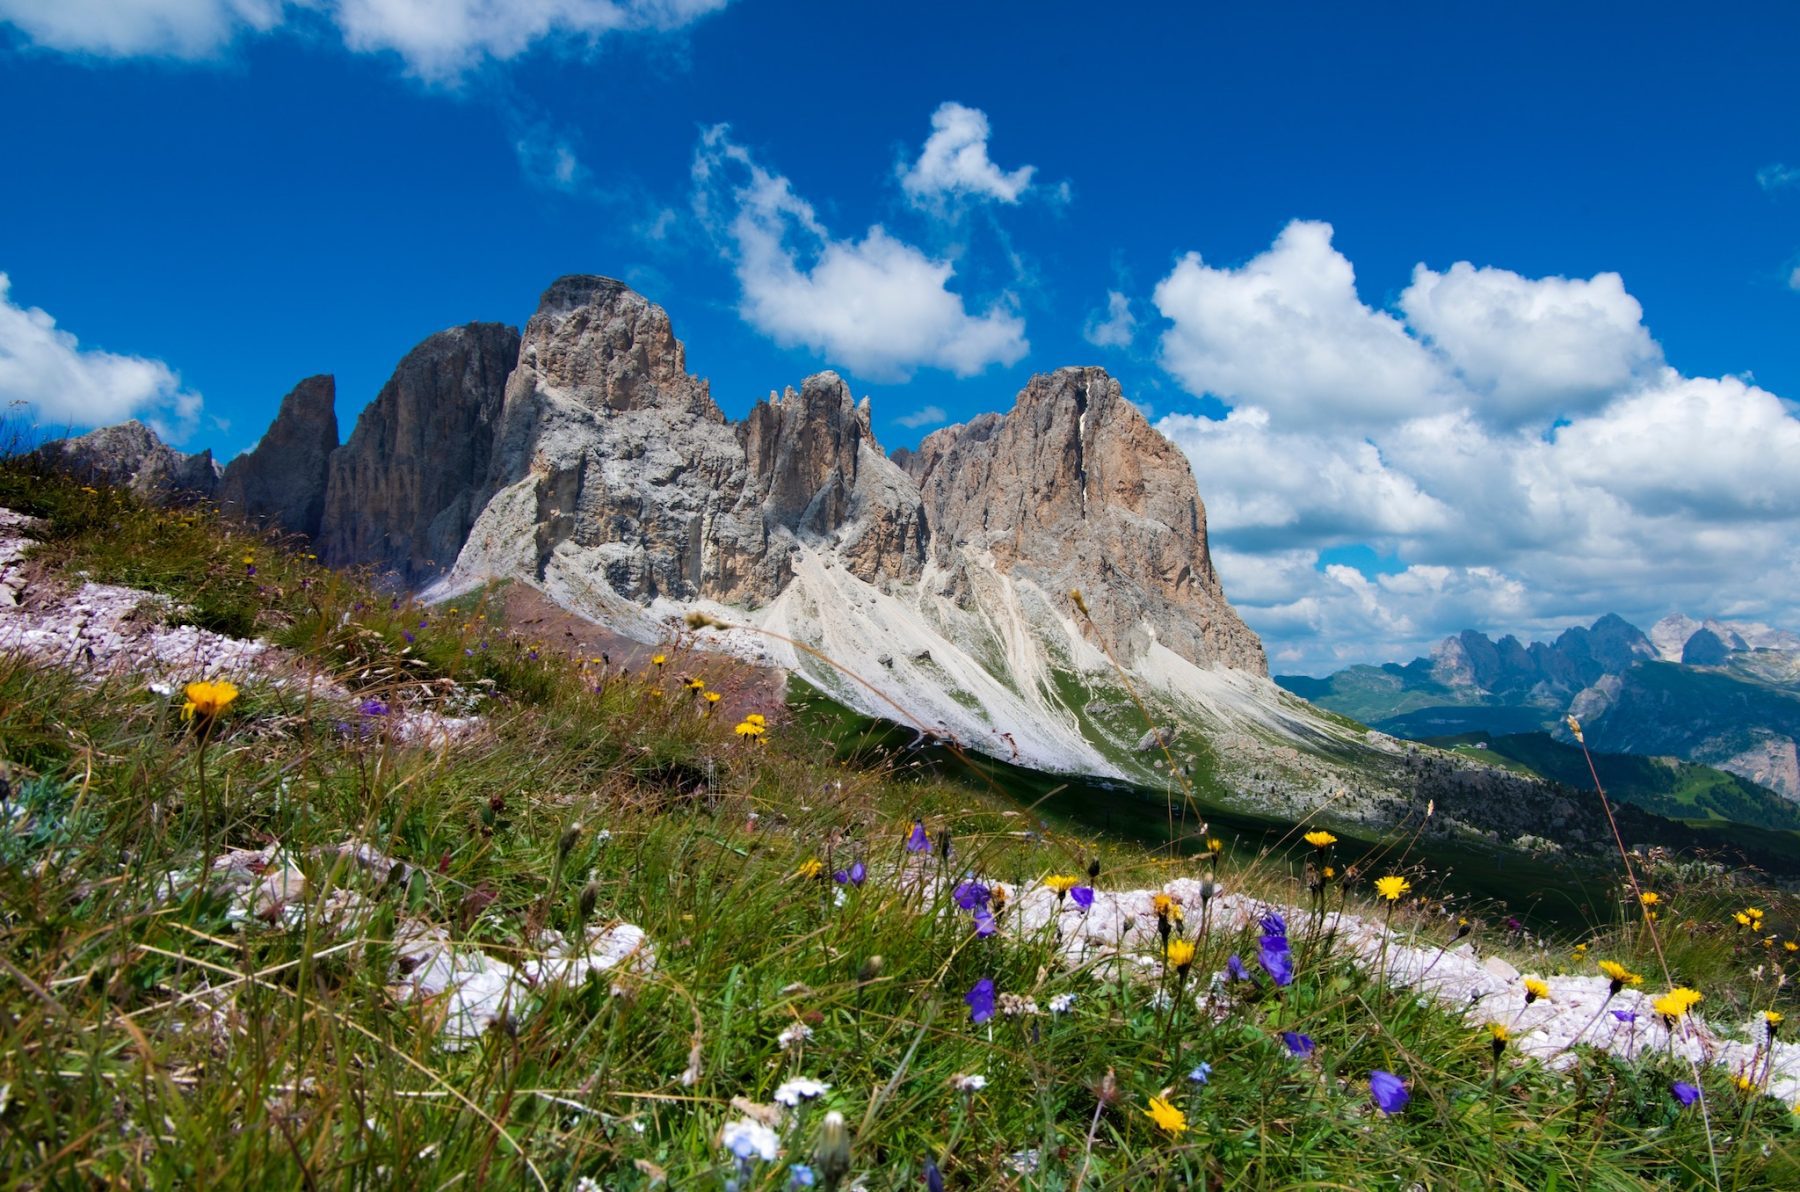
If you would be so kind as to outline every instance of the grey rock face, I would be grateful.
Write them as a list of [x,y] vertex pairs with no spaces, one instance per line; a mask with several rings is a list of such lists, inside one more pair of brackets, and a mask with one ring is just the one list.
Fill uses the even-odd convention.
[[135,419],[118,425],[102,428],[77,437],[45,443],[36,453],[42,458],[94,482],[127,488],[143,499],[155,501],[213,497],[218,487],[221,471],[209,450],[187,455],[167,447],[153,430]]
[[493,323],[474,323],[434,334],[407,354],[374,401],[362,412],[348,441],[330,456],[322,520],[316,540],[319,556],[332,565],[370,564],[393,571],[403,584],[418,587],[452,564],[485,500],[494,440],[507,379],[518,357],[521,337],[515,328]]
[[930,435],[907,463],[921,490],[932,532],[932,555],[939,566],[952,571],[967,568],[971,551],[988,558],[1001,574],[1020,574],[1065,600],[1072,589],[1083,589],[1092,619],[1108,647],[1127,659],[1140,659],[1155,641],[1190,661],[1267,674],[1261,642],[1228,605],[1210,560],[1204,513],[1192,472],[1184,456],[1124,398],[1118,382],[1099,368],[1067,368],[1033,377],[1008,414],[984,416]]
[[253,522],[269,524],[316,540],[324,512],[329,458],[338,445],[334,379],[327,374],[304,379],[283,400],[275,419],[255,449],[236,458],[226,468],[216,496],[221,508]]

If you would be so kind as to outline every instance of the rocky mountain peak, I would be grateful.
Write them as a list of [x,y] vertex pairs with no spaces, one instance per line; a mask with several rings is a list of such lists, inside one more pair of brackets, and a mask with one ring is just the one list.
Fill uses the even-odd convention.
[[76,474],[98,482],[125,487],[143,499],[160,500],[214,496],[222,472],[208,449],[192,455],[172,450],[150,427],[135,419],[79,436],[45,443],[37,453]]
[[318,538],[324,512],[329,458],[338,446],[338,426],[335,411],[335,380],[330,374],[306,378],[284,397],[274,420],[256,447],[227,464],[216,497],[221,508],[253,521],[271,524],[289,532]]
[[572,275],[557,279],[541,296],[539,307],[525,328],[519,360],[520,368],[533,371],[533,384],[599,412],[619,412],[657,406],[722,423],[723,417],[711,399],[706,382],[687,375],[684,346],[675,337],[666,311],[622,282],[600,276]]

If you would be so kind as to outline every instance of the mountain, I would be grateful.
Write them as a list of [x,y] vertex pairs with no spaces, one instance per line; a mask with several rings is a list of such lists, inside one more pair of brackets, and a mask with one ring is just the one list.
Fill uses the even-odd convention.
[[[611,278],[569,275],[551,284],[523,331],[488,322],[438,332],[408,353],[340,446],[331,377],[310,377],[289,394],[261,443],[219,474],[207,458],[173,454],[141,426],[46,446],[65,466],[106,466],[150,496],[207,495],[250,520],[309,538],[325,563],[367,567],[432,598],[513,584],[640,642],[677,642],[783,668],[805,700],[892,722],[917,750],[951,744],[1048,773],[1087,775],[1120,801],[1166,807],[1179,775],[1208,808],[1384,829],[1404,822],[1462,865],[1483,850],[1514,848],[1581,854],[1609,847],[1610,830],[1591,800],[1480,758],[1407,744],[1308,703],[1269,680],[1261,644],[1228,603],[1210,559],[1204,506],[1187,462],[1100,368],[1068,367],[1033,377],[1006,410],[935,432],[915,451],[883,452],[868,407],[836,373],[822,372],[755,405],[741,423],[723,416],[659,305]],[[1554,697],[1654,648],[1621,622],[1568,633],[1550,651],[1465,637],[1430,661],[1375,672],[1383,684],[1416,698],[1493,702],[1493,690]],[[1630,839],[1685,847],[1707,840],[1682,825],[1627,809],[1621,821]]]
[[1428,656],[1408,663],[1353,667],[1323,679],[1281,675],[1276,682],[1309,700],[1400,736],[1427,741],[1459,734],[1507,735],[1540,732],[1565,742],[1573,740],[1564,717],[1578,716],[1590,747],[1608,753],[1677,759],[1721,770],[1800,802],[1800,636],[1764,625],[1671,615],[1656,623],[1647,634],[1610,613],[1586,629],[1570,628],[1552,642],[1523,645],[1509,635],[1496,642],[1471,629],[1445,640]]

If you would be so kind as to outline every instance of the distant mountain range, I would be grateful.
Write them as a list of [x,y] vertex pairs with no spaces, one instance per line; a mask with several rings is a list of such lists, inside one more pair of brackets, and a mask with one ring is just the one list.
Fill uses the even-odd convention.
[[1510,634],[1496,641],[1473,629],[1446,639],[1428,655],[1407,663],[1352,667],[1324,678],[1276,676],[1277,683],[1305,699],[1397,736],[1466,746],[1504,736],[1541,734],[1566,744],[1573,740],[1564,718],[1578,717],[1590,747],[1603,753],[1678,760],[1715,768],[1800,804],[1800,765],[1795,754],[1800,735],[1800,635],[1760,624],[1671,615],[1645,631],[1611,613],[1585,628],[1572,626],[1552,642],[1523,644]]

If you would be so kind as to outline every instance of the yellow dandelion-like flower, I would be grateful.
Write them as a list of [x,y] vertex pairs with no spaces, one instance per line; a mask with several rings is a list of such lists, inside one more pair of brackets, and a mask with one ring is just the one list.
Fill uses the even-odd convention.
[[238,689],[228,680],[189,682],[184,689],[185,702],[182,713],[183,720],[190,720],[197,717],[208,720],[218,717],[239,695]]
[[1168,943],[1166,953],[1167,963],[1185,975],[1195,958],[1196,948],[1192,942],[1176,938]]
[[720,701],[721,697],[720,693],[713,691],[706,691],[703,696],[708,704],[715,704]]
[[821,875],[824,869],[824,865],[822,861],[816,858],[811,858],[801,863],[794,873],[795,877],[808,880],[815,879]]
[[1784,1020],[1784,1016],[1781,1012],[1773,1010],[1764,1010],[1761,1015],[1766,1029],[1771,1039],[1775,1036]]
[[1659,904],[1661,900],[1660,895],[1653,891],[1644,891],[1639,894],[1640,904],[1645,907],[1653,907]]
[[1334,866],[1328,865],[1323,868],[1323,874],[1325,878],[1330,879],[1337,877],[1337,871]]
[[1153,898],[1153,910],[1158,917],[1176,922],[1182,922],[1182,907],[1171,896],[1165,893],[1157,893]]
[[1162,1097],[1152,1097],[1145,1112],[1155,1125],[1171,1137],[1179,1136],[1188,1129],[1185,1114]]
[[766,728],[766,719],[762,713],[751,713],[744,717],[745,722]]
[[1224,847],[1222,839],[1209,837],[1205,842],[1207,851],[1211,853],[1222,853]]
[[1697,1004],[1703,999],[1699,992],[1685,987],[1677,987],[1666,994],[1655,999],[1652,1003],[1654,1011],[1671,1022],[1681,1019]]
[[1508,1026],[1502,1023],[1495,1022],[1487,1024],[1487,1028],[1493,1040],[1503,1044],[1509,1040],[1510,1034]]
[[691,691],[698,692],[703,691],[706,685],[703,681],[697,678],[690,678],[686,684],[686,688]]
[[1744,1073],[1737,1073],[1732,1079],[1733,1085],[1741,1092],[1748,1093],[1754,1091],[1758,1086],[1756,1081]]
[[666,664],[666,656],[660,653],[653,656],[651,660],[652,664],[660,668]]
[[1636,986],[1642,984],[1643,977],[1617,962],[1609,960],[1598,961],[1598,966],[1611,982],[1611,992],[1616,993],[1625,986]]
[[1055,892],[1060,899],[1081,882],[1079,877],[1060,874],[1050,874],[1043,879],[1043,884],[1049,889]]
[[1305,842],[1317,849],[1323,849],[1337,843],[1337,839],[1330,831],[1317,830],[1306,833],[1303,838]]
[[1525,1001],[1527,1005],[1538,999],[1550,1000],[1550,989],[1546,982],[1538,978],[1532,977],[1525,977],[1522,983],[1525,993]]
[[1790,940],[1783,943],[1782,948],[1790,954],[1800,952],[1800,943]]
[[734,730],[737,735],[746,739],[758,739],[763,737],[767,729],[762,725],[746,720],[736,725]]
[[1404,877],[1397,875],[1387,875],[1377,879],[1375,883],[1376,892],[1382,897],[1391,902],[1397,901],[1400,897],[1411,890],[1410,882]]
[[1751,924],[1751,919],[1745,912],[1739,911],[1734,914],[1734,921],[1741,927],[1748,928]]

